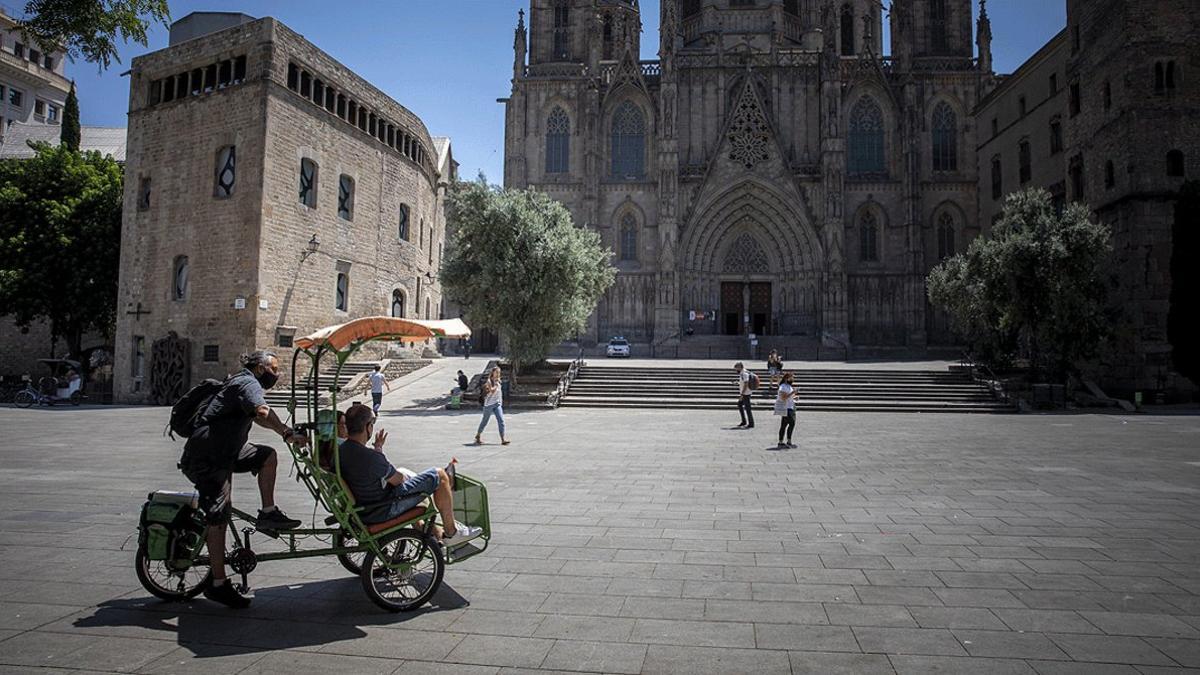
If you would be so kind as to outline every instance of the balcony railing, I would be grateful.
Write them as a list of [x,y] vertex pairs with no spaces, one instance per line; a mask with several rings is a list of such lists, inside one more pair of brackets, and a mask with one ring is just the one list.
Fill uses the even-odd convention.
[[27,77],[46,85],[60,87],[65,91],[69,89],[70,83],[65,77],[50,69],[45,68],[40,64],[16,56],[10,52],[0,49],[0,64],[18,70]]

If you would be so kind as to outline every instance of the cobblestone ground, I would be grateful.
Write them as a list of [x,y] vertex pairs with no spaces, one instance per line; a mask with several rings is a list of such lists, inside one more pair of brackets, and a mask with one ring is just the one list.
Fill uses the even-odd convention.
[[[1170,673],[1200,667],[1200,417],[1115,416],[802,415],[797,428],[798,449],[777,451],[770,415],[753,431],[731,430],[737,413],[584,411],[509,413],[511,444],[467,448],[478,414],[395,408],[382,417],[395,463],[421,468],[459,456],[462,471],[485,479],[490,489],[495,537],[487,553],[450,569],[432,606],[407,616],[379,612],[333,558],[266,563],[251,578],[257,593],[252,609],[234,613],[206,601],[168,605],[148,597],[134,578],[132,543],[138,509],[148,490],[186,487],[174,468],[179,446],[161,436],[166,410],[141,408],[0,410],[0,672],[109,671],[157,673],[504,673],[557,671],[631,673]],[[283,476],[278,493],[285,511],[309,519],[314,507],[301,485]],[[243,508],[256,506],[253,484],[240,479],[234,497]]]

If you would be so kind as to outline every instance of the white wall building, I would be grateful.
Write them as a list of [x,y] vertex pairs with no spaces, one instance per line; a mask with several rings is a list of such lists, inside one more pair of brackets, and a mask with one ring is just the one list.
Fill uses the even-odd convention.
[[39,45],[25,38],[17,27],[17,21],[0,5],[0,139],[13,124],[33,122],[60,124],[63,108],[71,83],[65,76],[65,53],[57,49],[46,54]]

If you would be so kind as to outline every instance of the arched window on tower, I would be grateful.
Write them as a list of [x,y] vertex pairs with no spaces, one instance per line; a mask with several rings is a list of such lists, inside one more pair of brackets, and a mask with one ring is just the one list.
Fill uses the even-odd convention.
[[849,174],[854,175],[886,174],[884,154],[884,129],[881,109],[874,99],[865,95],[856,103],[851,112],[849,124]]
[[1001,156],[997,155],[992,158],[991,169],[992,196],[993,200],[999,200],[1003,195],[1002,172]]
[[189,286],[189,262],[187,256],[179,256],[175,258],[173,269],[172,299],[178,301],[186,300]]
[[620,232],[620,260],[625,261],[635,261],[639,258],[637,249],[638,241],[637,222],[635,217],[630,213],[626,213],[621,221]]
[[950,213],[943,212],[939,218],[937,227],[938,245],[938,259],[943,260],[954,255],[956,251],[954,220]]
[[399,289],[395,289],[392,294],[391,307],[391,317],[396,318],[404,318],[405,306],[405,298],[403,292]]
[[570,47],[570,9],[567,0],[556,0],[553,10],[553,55],[556,60],[567,60],[571,57]]
[[1176,149],[1168,152],[1167,157],[1167,175],[1170,177],[1184,177],[1186,174],[1185,160],[1183,152]]
[[562,107],[555,107],[548,117],[546,127],[545,174],[567,173],[569,169],[569,153],[570,121]]
[[301,204],[310,208],[316,208],[317,199],[317,184],[318,168],[316,162],[309,158],[302,158],[299,177],[299,200]]
[[611,162],[612,176],[619,179],[632,180],[642,179],[645,171],[645,119],[639,107],[628,100],[619,105],[613,115],[611,139]]
[[840,28],[841,40],[841,54],[845,56],[851,56],[855,54],[855,28],[854,24],[855,20],[853,8],[848,3],[842,7]]
[[859,226],[860,262],[877,262],[879,254],[878,247],[879,231],[878,222],[872,212],[866,211],[861,217]]
[[933,113],[931,126],[932,132],[933,171],[957,171],[957,117],[950,105],[943,101],[936,106]]
[[943,54],[948,51],[947,22],[947,10],[945,0],[931,0],[929,5],[930,21],[930,41],[932,53]]
[[701,4],[700,0],[682,0],[681,7],[681,12],[682,18],[686,19],[700,13],[701,9]]

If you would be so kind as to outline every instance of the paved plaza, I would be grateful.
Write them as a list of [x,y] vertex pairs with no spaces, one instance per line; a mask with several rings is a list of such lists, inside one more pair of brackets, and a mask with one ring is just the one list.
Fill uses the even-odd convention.
[[[162,437],[165,408],[0,409],[0,672],[281,673],[505,673],[557,671],[623,673],[920,673],[1161,674],[1200,668],[1200,416],[805,414],[798,421],[796,450],[775,450],[774,418],[761,414],[755,431],[732,430],[737,412],[564,410],[509,412],[511,446],[501,447],[492,427],[482,448],[470,447],[478,410],[437,411],[435,399],[462,361],[444,361],[418,374],[386,399],[381,425],[390,431],[389,454],[396,463],[420,469],[458,456],[462,471],[487,481],[495,534],[487,553],[449,569],[433,605],[405,616],[382,613],[332,557],[263,564],[251,578],[257,596],[250,610],[230,611],[202,599],[185,605],[157,602],[137,584],[132,565],[137,512],[148,490],[186,488],[174,465],[181,445]],[[279,489],[281,506],[295,517],[313,518],[313,503],[284,469]],[[257,505],[252,482],[244,477],[235,483],[235,501],[244,508]]]

